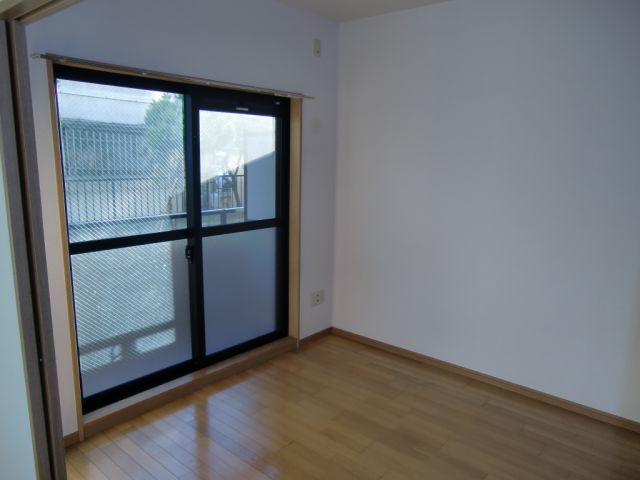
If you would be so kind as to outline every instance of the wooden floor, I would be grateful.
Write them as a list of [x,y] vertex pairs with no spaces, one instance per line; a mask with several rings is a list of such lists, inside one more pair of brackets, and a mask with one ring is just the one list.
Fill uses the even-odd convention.
[[640,479],[640,436],[550,406],[334,336],[327,336],[311,344],[299,353],[286,354],[261,366],[217,384],[90,439],[67,450],[67,466],[70,479],[365,479],[475,479],[498,480],[559,479]]

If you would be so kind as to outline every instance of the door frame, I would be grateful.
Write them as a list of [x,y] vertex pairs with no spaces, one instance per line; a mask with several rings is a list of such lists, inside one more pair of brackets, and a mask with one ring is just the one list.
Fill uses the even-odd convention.
[[42,218],[39,174],[35,143],[35,134],[28,64],[28,51],[24,24],[17,20],[6,22],[2,20],[0,27],[0,144],[3,159],[1,167],[4,171],[10,240],[14,267],[15,285],[21,343],[24,359],[25,386],[28,392],[28,406],[34,453],[33,463],[37,477],[44,480],[66,478],[58,381],[49,290],[49,278],[45,253],[45,235]]
[[[279,293],[280,304],[287,313],[278,315],[283,322],[275,337],[271,334],[263,338],[255,339],[241,346],[251,348],[270,341],[281,336],[289,336],[299,342],[300,282],[300,224],[302,105],[302,97],[285,98],[288,104],[286,119],[283,123],[283,128],[288,130],[290,140],[282,145],[288,152],[287,175],[282,178],[282,188],[276,190],[284,193],[287,206],[288,221],[284,220],[285,226],[281,230],[282,242],[287,244],[288,248],[280,260],[280,271],[286,276]],[[112,74],[116,77],[139,78],[141,88],[151,88],[155,85],[163,90],[168,85],[174,88],[167,91],[180,90],[181,86],[190,85],[187,78],[154,72],[152,75],[134,75],[127,67],[106,69],[100,65],[93,68],[85,63],[75,63],[69,60],[61,61],[46,59],[49,82],[49,93],[52,107],[51,118],[55,155],[56,168],[58,172],[56,180],[61,232],[63,237],[63,255],[65,259],[65,283],[67,295],[67,303],[70,308],[73,303],[69,256],[64,250],[67,246],[67,230],[61,153],[59,141],[58,120],[56,105],[54,68],[74,67],[92,75],[97,73],[96,78]],[[83,428],[85,417],[81,410],[82,398],[80,387],[80,374],[78,366],[77,340],[73,310],[69,308],[67,318],[73,349],[74,379],[78,432],[67,437],[66,444],[81,440],[84,436]],[[236,88],[203,87],[200,83],[193,82],[192,91],[220,91],[226,94],[236,94],[247,95],[247,87],[240,85]],[[199,363],[197,368],[202,368],[215,362],[220,361],[222,357],[211,358]],[[179,372],[172,372],[173,378],[188,372],[189,368]],[[236,355],[241,351],[232,349],[225,356]],[[228,232],[239,227],[232,225],[227,225]],[[193,143],[187,142],[186,149],[193,148]],[[185,102],[185,112],[189,111]],[[259,96],[266,96],[261,91]],[[187,119],[188,125],[192,121]]]

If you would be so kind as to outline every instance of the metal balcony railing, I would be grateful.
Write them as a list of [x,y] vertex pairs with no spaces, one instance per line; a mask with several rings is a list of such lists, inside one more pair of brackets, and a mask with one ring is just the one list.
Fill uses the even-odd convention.
[[[130,223],[140,224],[146,221],[153,222],[175,220],[186,217],[187,198],[184,191],[176,192],[175,183],[165,178],[142,177],[117,177],[100,178],[70,178],[65,180],[65,190],[68,222],[70,229],[78,229],[110,226],[115,228]],[[245,188],[244,175],[220,175],[201,183],[201,204],[203,215],[220,217],[217,223],[225,224],[229,215],[243,212],[245,205]]]

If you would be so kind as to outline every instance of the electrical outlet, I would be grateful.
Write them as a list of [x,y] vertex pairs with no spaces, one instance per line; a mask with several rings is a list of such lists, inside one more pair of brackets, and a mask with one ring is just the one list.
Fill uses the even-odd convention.
[[311,305],[315,307],[316,306],[323,304],[325,300],[325,292],[324,290],[320,290],[312,293],[311,300]]
[[314,42],[314,54],[316,57],[320,57],[322,54],[322,43],[320,39],[315,39]]

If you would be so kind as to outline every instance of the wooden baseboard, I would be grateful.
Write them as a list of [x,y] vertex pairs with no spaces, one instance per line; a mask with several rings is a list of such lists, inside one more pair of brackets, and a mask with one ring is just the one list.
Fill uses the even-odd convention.
[[299,344],[299,348],[302,348],[319,339],[331,334],[333,330],[333,327],[329,327],[325,329],[315,333],[300,340]]
[[[145,413],[196,391],[215,382],[236,374],[263,363],[285,352],[295,351],[297,344],[297,338],[287,337],[239,355],[217,364],[167,383],[98,410],[83,417],[85,437],[90,437],[114,426],[132,419]],[[77,442],[80,438],[69,435],[69,442]]]
[[[203,370],[199,371],[104,408],[84,417],[84,431],[86,436],[94,435],[200,389],[215,382],[260,364],[280,354],[295,350],[298,342],[292,336],[264,346]],[[300,347],[305,347],[326,336],[332,334],[437,368],[487,384],[615,426],[640,433],[640,423],[516,384],[405,349],[334,327],[330,327],[301,340]],[[78,431],[64,437],[65,448],[80,441]]]
[[621,417],[558,397],[472,370],[389,344],[347,331],[332,326],[331,333],[335,335],[425,364],[518,394],[535,400],[621,428],[640,433],[640,422]]
[[63,441],[63,445],[65,448],[73,445],[79,442],[80,440],[80,435],[78,431],[77,431],[70,434],[64,436]]

